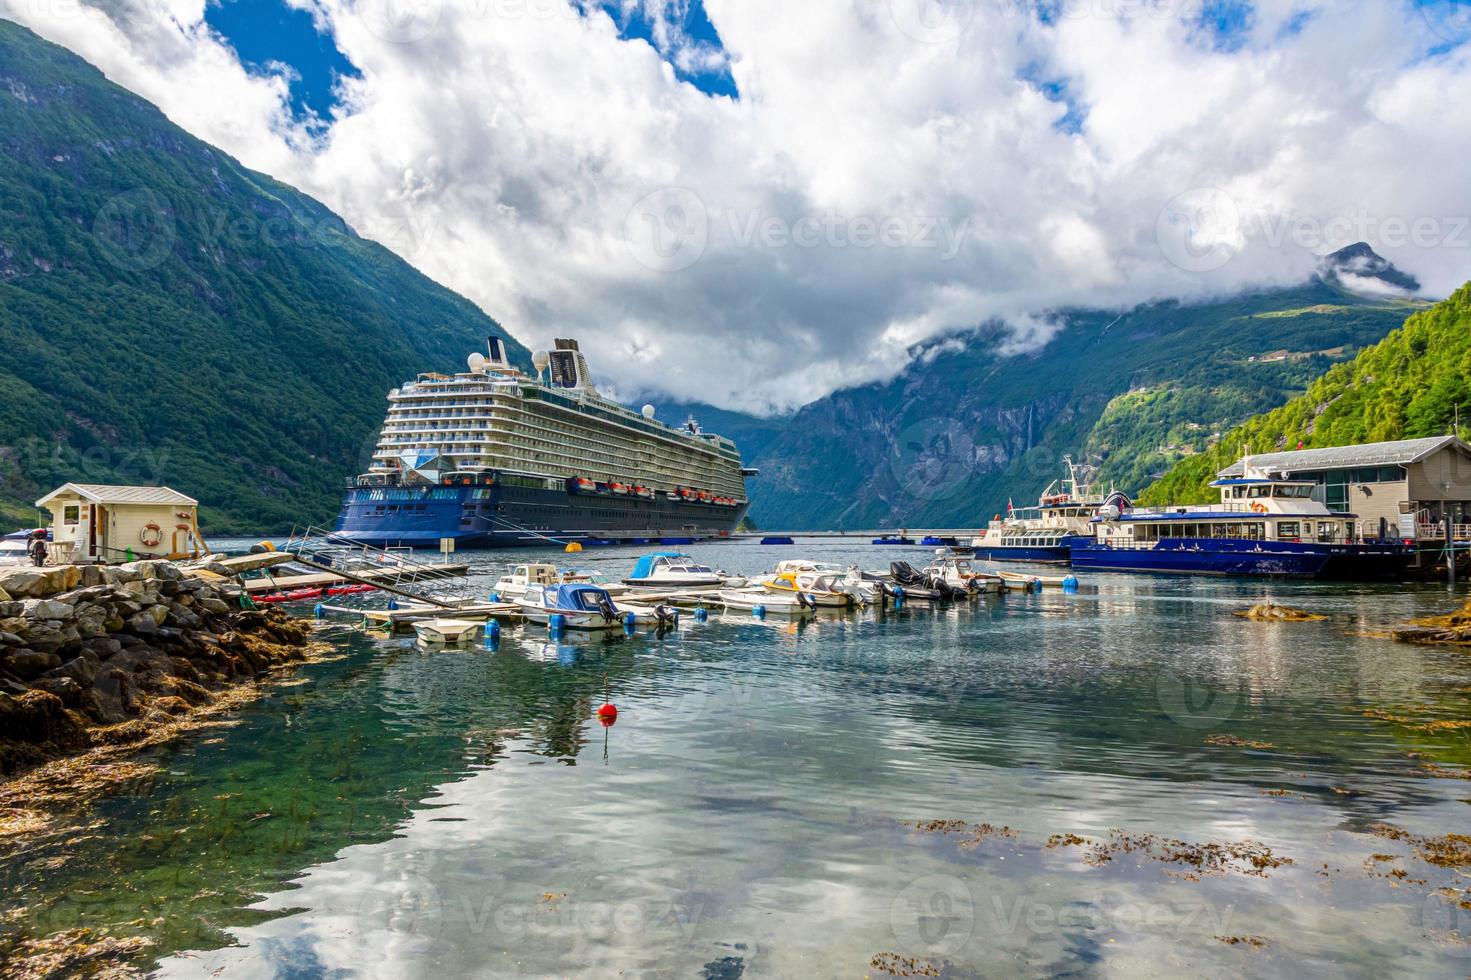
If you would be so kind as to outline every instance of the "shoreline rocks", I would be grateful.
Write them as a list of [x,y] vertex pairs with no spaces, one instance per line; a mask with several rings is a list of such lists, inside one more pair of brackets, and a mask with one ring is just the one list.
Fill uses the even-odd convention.
[[1388,632],[1393,639],[1405,642],[1444,645],[1471,645],[1471,599],[1460,609],[1448,615],[1422,618],[1390,628]]
[[1317,622],[1327,620],[1326,616],[1278,604],[1269,599],[1259,603],[1248,610],[1237,612],[1236,616],[1253,621],[1270,622]]
[[307,659],[310,625],[276,610],[241,609],[242,587],[207,567],[187,569],[168,561],[146,560],[119,566],[72,566],[0,569],[0,688],[0,777],[8,778],[34,766],[97,746],[147,740],[150,729],[210,704],[224,690],[285,663]]

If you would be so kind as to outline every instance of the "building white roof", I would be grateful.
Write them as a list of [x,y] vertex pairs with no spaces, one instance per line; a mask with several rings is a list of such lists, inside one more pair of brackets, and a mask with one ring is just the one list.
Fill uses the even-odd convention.
[[[1273,473],[1294,473],[1312,470],[1414,464],[1448,446],[1456,445],[1464,454],[1471,455],[1471,447],[1454,435],[1348,446],[1250,455],[1252,470]],[[1222,478],[1241,477],[1244,473],[1244,461],[1239,460],[1217,474]]]
[[106,506],[132,504],[151,505],[197,505],[198,501],[168,487],[138,486],[117,486],[67,483],[36,502],[36,507],[46,507],[48,503],[60,496],[74,495],[95,504]]

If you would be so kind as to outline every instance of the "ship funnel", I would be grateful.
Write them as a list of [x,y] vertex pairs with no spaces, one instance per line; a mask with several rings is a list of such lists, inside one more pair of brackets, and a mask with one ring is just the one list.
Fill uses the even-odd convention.
[[490,336],[487,341],[488,358],[485,359],[483,370],[506,372],[513,370],[509,360],[505,344],[502,338]]

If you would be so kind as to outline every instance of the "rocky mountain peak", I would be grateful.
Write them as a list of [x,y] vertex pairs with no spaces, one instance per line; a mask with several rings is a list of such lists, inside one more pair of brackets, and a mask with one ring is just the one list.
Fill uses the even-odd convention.
[[1415,277],[1400,270],[1376,252],[1368,243],[1358,242],[1325,256],[1320,262],[1318,276],[1322,280],[1340,285],[1357,293],[1376,295],[1406,295],[1420,292],[1421,284]]

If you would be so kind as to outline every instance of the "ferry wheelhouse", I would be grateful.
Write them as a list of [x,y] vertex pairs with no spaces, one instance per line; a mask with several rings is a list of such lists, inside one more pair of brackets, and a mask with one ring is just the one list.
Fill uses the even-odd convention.
[[1064,456],[1068,475],[1050,485],[1044,492],[1035,508],[1010,509],[1006,517],[997,516],[971,543],[976,558],[985,560],[1056,564],[1066,564],[1070,561],[1072,544],[1092,538],[1091,522],[1105,501],[1103,496],[1095,493],[1085,476],[1087,468],[1073,462],[1071,456]]
[[534,353],[535,378],[513,367],[499,338],[490,338],[488,354],[470,354],[467,371],[452,375],[426,373],[388,393],[389,410],[368,471],[350,481],[335,531],[366,544],[436,547],[445,537],[472,548],[604,540],[644,541],[674,538],[683,541],[730,534],[749,508],[744,479],[757,471],[743,467],[738,449],[729,439],[703,431],[693,419],[676,428],[657,421],[651,405],[638,412],[602,396],[593,385],[585,358],[575,340],[557,340],[553,350]]
[[1112,494],[1093,520],[1093,537],[1072,544],[1072,564],[1079,568],[1133,572],[1310,578],[1376,579],[1396,576],[1406,570],[1413,548],[1399,541],[1364,538],[1355,515],[1333,512],[1314,497],[1315,483],[1255,476],[1214,482],[1223,497],[1220,504],[1145,509],[1133,507],[1122,494]]

